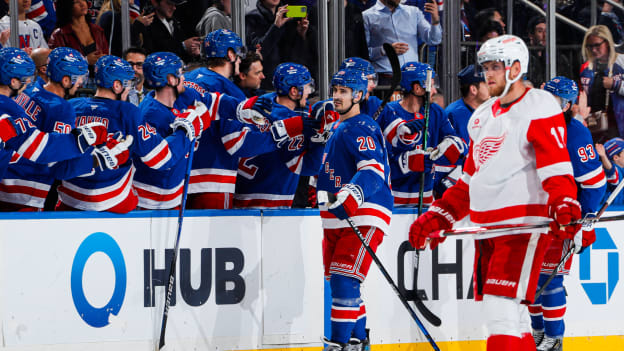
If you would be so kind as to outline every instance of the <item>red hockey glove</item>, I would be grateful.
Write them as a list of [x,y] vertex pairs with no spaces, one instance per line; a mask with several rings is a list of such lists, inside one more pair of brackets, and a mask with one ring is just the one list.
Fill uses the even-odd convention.
[[401,153],[398,160],[399,167],[403,173],[403,174],[407,174],[411,172],[421,172],[430,171],[432,167],[432,162],[428,155],[424,151],[420,149],[416,149]]
[[174,131],[181,127],[186,133],[187,137],[191,140],[198,139],[203,131],[209,127],[211,122],[210,114],[205,104],[201,102],[196,101],[194,105],[189,106],[188,108],[178,115],[170,126]]
[[328,211],[334,215],[339,219],[343,220],[353,216],[356,212],[358,208],[364,201],[362,189],[358,185],[350,184],[345,184],[342,188],[336,195],[336,201],[329,206]]
[[295,116],[282,120],[278,120],[272,123],[270,129],[272,136],[274,140],[279,146],[283,145],[286,141],[299,135],[302,135],[304,130],[304,124],[303,117],[299,116]]
[[323,101],[319,101],[310,107],[309,116],[316,121],[320,122],[318,129],[314,135],[309,139],[313,142],[320,143],[325,143],[329,136],[327,132],[329,130],[328,126],[332,123],[339,120],[340,117],[338,113],[334,110],[334,106],[332,100],[327,100]]
[[578,254],[582,253],[586,248],[593,244],[596,240],[595,230],[593,228],[589,230],[582,230],[577,233],[574,238],[575,248],[575,253]]
[[442,230],[451,229],[455,221],[449,213],[443,209],[434,205],[429,208],[427,212],[418,217],[410,226],[409,237],[410,244],[417,249],[424,249],[426,244],[426,240],[430,239],[430,246],[433,251],[439,244],[445,240],[446,238],[429,238],[429,234],[438,230]]
[[432,151],[430,156],[433,161],[439,160],[444,155],[451,164],[455,164],[464,153],[466,152],[467,148],[465,144],[461,138],[454,136],[447,136],[440,143],[436,148]]
[[269,119],[272,106],[271,99],[255,96],[242,101],[237,107],[236,114],[238,120],[243,123],[248,124],[256,125],[260,127],[268,124],[270,119]]
[[82,153],[85,153],[87,149],[91,146],[99,145],[105,143],[108,138],[107,128],[104,124],[97,122],[91,122],[93,123],[88,123],[72,130],[71,133],[75,135],[77,139],[77,143],[79,148]]
[[579,203],[574,199],[563,195],[551,202],[549,209],[549,216],[554,220],[550,223],[550,227],[552,234],[561,239],[573,239],[577,232],[581,229],[582,225],[578,224],[561,227],[562,226],[581,219],[581,208]]
[[97,161],[97,164],[100,171],[116,169],[121,165],[127,162],[129,157],[129,149],[133,141],[132,135],[127,135],[125,139],[123,137],[121,133],[117,133],[117,137],[111,136],[106,143],[107,144],[94,148],[93,155]]
[[5,142],[16,136],[20,133],[21,135],[21,129],[16,128],[13,120],[8,114],[4,114],[0,116],[0,142]]

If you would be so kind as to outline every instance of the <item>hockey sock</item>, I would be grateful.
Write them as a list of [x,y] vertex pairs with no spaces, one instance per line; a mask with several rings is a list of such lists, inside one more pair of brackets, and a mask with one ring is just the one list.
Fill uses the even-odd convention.
[[367,337],[366,328],[366,313],[365,306],[364,302],[361,302],[360,306],[359,315],[354,327],[352,336],[362,341],[366,339]]
[[360,307],[362,303],[360,296],[360,283],[357,279],[336,274],[332,274],[330,280],[330,284],[332,295],[331,326],[331,340],[335,342],[344,343],[348,343],[353,333],[355,325],[360,315]]
[[[528,311],[530,315],[531,321],[531,326],[533,330],[537,330],[539,331],[544,330],[544,325],[542,305],[542,296],[539,296],[534,303],[528,306]],[[538,283],[538,290],[541,286]]]
[[507,335],[490,335],[487,340],[487,351],[503,351],[501,350],[510,351],[519,351],[523,350],[521,340],[519,337]]
[[543,293],[543,299],[542,299],[545,335],[546,335],[552,338],[562,338],[565,331],[565,326],[563,318],[566,310],[566,301],[565,290],[563,286],[563,275],[556,275],[553,279]]
[[515,299],[487,294],[483,296],[483,303],[484,313],[487,321],[486,326],[488,335],[487,344],[487,351],[503,350],[510,351],[520,351],[522,346],[521,337],[524,332],[521,320],[522,318],[522,311],[526,311],[526,307],[521,305],[519,299]]

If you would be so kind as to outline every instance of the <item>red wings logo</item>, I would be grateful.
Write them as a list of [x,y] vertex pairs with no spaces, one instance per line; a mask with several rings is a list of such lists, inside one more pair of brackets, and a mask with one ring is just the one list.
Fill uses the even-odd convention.
[[474,147],[473,154],[475,165],[477,172],[481,167],[484,164],[493,156],[499,151],[505,139],[506,134],[501,135],[503,136],[497,137],[493,137],[485,138],[482,140]]

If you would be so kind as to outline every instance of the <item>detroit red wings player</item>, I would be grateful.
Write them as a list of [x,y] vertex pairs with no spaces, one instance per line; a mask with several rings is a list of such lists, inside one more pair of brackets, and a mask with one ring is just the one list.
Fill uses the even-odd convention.
[[[554,235],[571,239],[580,228],[571,226],[560,229],[560,224],[567,224],[581,217],[581,209],[576,199],[576,187],[566,146],[566,129],[561,107],[551,95],[538,89],[525,88],[521,80],[528,67],[528,51],[524,42],[516,36],[505,35],[486,41],[477,54],[491,97],[473,113],[468,125],[470,148],[461,179],[412,224],[409,235],[410,242],[414,247],[423,248],[429,240],[433,250],[440,239],[429,239],[428,234],[436,230],[451,228],[455,222],[470,214],[470,220],[479,225],[509,224],[539,222],[552,218]],[[488,333],[487,350],[536,350],[527,317],[525,323],[526,305],[533,300],[543,257],[551,237],[543,229],[506,235],[482,235],[475,239],[474,283],[475,299],[483,302],[485,322]]]

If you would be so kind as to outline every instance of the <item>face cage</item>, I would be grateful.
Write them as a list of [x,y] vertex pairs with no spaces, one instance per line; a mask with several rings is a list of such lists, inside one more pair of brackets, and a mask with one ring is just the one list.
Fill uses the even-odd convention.
[[366,76],[370,83],[372,81],[375,87],[377,87],[378,83],[378,74],[376,73],[372,74],[370,74]]
[[134,89],[136,85],[136,78],[133,77],[132,79],[129,79],[122,81],[121,82],[125,90],[127,88],[130,90]]
[[88,71],[87,73],[80,75],[70,75],[69,78],[70,76],[72,86],[76,86],[77,85],[81,86],[87,82],[88,78]]
[[20,81],[23,86],[26,85],[30,84],[30,83],[34,82],[34,75],[30,75],[32,76],[24,76],[19,78]]

